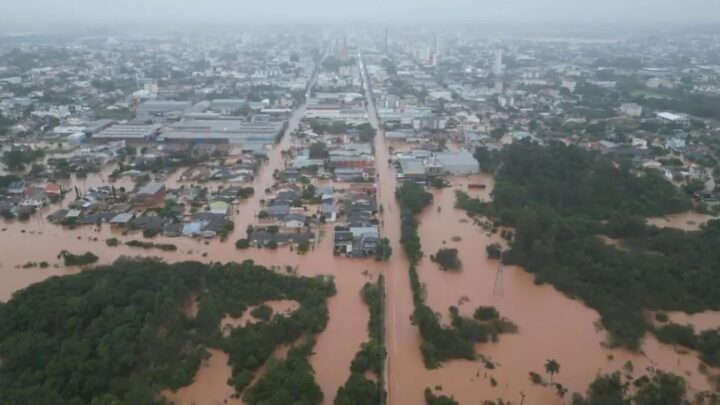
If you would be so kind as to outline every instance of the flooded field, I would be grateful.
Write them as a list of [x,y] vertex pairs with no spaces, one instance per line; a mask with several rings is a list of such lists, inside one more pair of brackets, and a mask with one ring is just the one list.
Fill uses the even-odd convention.
[[647,221],[648,224],[663,228],[663,227],[667,227],[690,231],[699,230],[701,226],[708,222],[710,220],[718,218],[712,215],[702,214],[695,212],[684,212],[684,213],[669,215],[664,217],[654,218],[649,218]]
[[[548,285],[535,285],[533,276],[518,267],[504,267],[486,257],[485,246],[494,242],[503,243],[497,235],[490,235],[469,221],[465,213],[454,208],[455,190],[462,190],[474,197],[489,199],[495,181],[488,176],[471,176],[466,178],[452,178],[452,187],[433,192],[435,201],[419,217],[419,232],[426,258],[419,265],[418,272],[427,294],[426,302],[447,321],[449,305],[457,305],[463,315],[470,315],[478,305],[492,305],[519,326],[518,334],[501,336],[498,343],[477,346],[477,351],[497,364],[495,370],[486,370],[481,362],[458,360],[445,363],[437,370],[425,370],[419,348],[421,341],[418,329],[409,322],[413,309],[407,262],[403,257],[393,256],[393,271],[387,275],[387,299],[388,395],[390,404],[423,404],[423,389],[441,386],[444,394],[454,396],[462,405],[500,398],[519,403],[525,394],[525,403],[546,405],[563,403],[554,390],[531,384],[528,377],[530,370],[544,375],[544,364],[547,359],[556,359],[561,365],[561,371],[555,379],[573,392],[583,392],[598,373],[632,368],[632,374],[639,377],[651,367],[668,370],[685,377],[690,385],[690,391],[712,389],[708,379],[698,372],[699,361],[696,354],[677,351],[671,346],[662,344],[650,335],[646,336],[642,354],[603,347],[608,334],[598,328],[600,316],[577,300],[572,300]],[[383,230],[393,243],[394,252],[399,252],[399,213],[394,202],[395,176],[389,165],[379,164],[378,171],[380,176],[379,195],[383,205],[393,208],[385,211]],[[463,265],[462,272],[443,272],[427,257],[442,247],[457,248]],[[377,137],[375,148],[378,162],[388,161],[387,146],[382,137]],[[674,221],[682,222],[708,220],[692,216],[682,216]],[[720,322],[720,315],[709,312],[706,319]],[[470,183],[487,185],[483,190],[467,188]],[[497,380],[497,386],[493,387],[489,378]]]
[[227,384],[227,380],[231,377],[231,368],[228,363],[229,356],[221,350],[212,349],[208,351],[212,354],[208,359],[203,361],[198,371],[195,376],[195,382],[189,386],[184,387],[174,392],[167,390],[162,393],[163,397],[179,405],[225,405],[242,404],[241,400],[232,396],[235,392],[234,388]]
[[720,328],[720,311],[709,311],[693,314],[689,314],[681,312],[672,311],[664,313],[668,316],[669,322],[675,323],[683,325],[692,325],[698,332],[710,329],[715,329]]
[[[639,376],[649,367],[669,370],[684,376],[693,388],[703,390],[711,388],[705,376],[698,373],[697,355],[677,353],[671,346],[661,344],[648,334],[643,347],[644,355],[621,350],[603,348],[606,333],[597,329],[598,314],[578,301],[571,300],[548,285],[535,286],[533,276],[516,267],[501,267],[497,261],[487,259],[484,246],[499,241],[498,235],[489,235],[471,223],[463,223],[464,212],[451,208],[455,197],[452,188],[434,192],[434,203],[419,218],[423,249],[427,256],[442,247],[457,248],[463,265],[462,272],[444,272],[426,257],[417,269],[427,290],[427,303],[448,321],[448,306],[459,306],[461,313],[470,317],[478,305],[492,305],[519,326],[519,334],[500,336],[499,343],[478,346],[478,352],[496,362],[496,370],[485,370],[481,362],[453,361],[434,371],[424,370],[417,345],[417,338],[411,340],[415,346],[414,350],[399,342],[396,346],[400,352],[397,360],[404,372],[392,374],[392,387],[402,387],[394,399],[400,403],[421,403],[423,390],[407,390],[413,383],[420,387],[442,385],[444,392],[451,393],[462,403],[473,403],[480,399],[502,398],[519,401],[521,391],[532,404],[555,404],[561,402],[553,390],[530,384],[528,377],[530,371],[545,375],[543,365],[547,359],[556,359],[561,365],[561,373],[554,379],[573,392],[583,392],[598,372],[611,372],[622,368],[629,361],[633,363],[634,375]],[[490,385],[490,376],[498,382],[497,388]],[[458,236],[460,240],[453,243],[452,238]],[[463,189],[460,182],[456,188]]]
[[[220,326],[221,330],[225,336],[229,335],[234,328],[247,326],[247,325],[258,322],[262,322],[264,321],[253,316],[252,311],[258,306],[252,306],[247,308],[241,316],[237,317],[233,317],[228,314],[221,320]],[[299,308],[299,303],[292,300],[275,300],[263,303],[273,310],[272,316],[287,316],[291,314]]]

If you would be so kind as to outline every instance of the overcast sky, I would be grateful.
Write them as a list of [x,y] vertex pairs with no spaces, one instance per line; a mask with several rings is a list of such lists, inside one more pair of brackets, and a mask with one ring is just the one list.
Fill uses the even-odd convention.
[[285,22],[421,22],[476,21],[506,23],[545,22],[649,23],[654,22],[701,23],[720,23],[720,0],[355,0],[104,0],[0,0],[0,23],[16,26],[24,24],[36,25],[46,23],[81,23],[100,24],[113,23],[246,22],[264,23]]

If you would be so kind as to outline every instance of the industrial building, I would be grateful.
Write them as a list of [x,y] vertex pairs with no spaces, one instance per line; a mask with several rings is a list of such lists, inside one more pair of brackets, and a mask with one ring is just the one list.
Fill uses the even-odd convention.
[[188,101],[146,101],[138,106],[136,112],[136,120],[141,121],[155,120],[159,118],[180,117],[184,112],[192,107],[192,103]]
[[118,124],[117,124],[112,126],[108,127],[93,135],[91,139],[98,141],[112,141],[123,140],[131,142],[144,142],[149,140],[157,134],[160,128],[159,125]]
[[437,152],[434,157],[436,163],[441,166],[446,173],[454,175],[465,175],[474,174],[479,172],[479,164],[473,155],[468,150],[463,150],[455,152]]
[[169,129],[160,135],[160,139],[170,142],[198,143],[207,142],[239,144],[252,143],[271,144],[281,134],[285,127],[284,122],[277,121],[263,122],[248,122],[240,120],[189,120],[172,124]]

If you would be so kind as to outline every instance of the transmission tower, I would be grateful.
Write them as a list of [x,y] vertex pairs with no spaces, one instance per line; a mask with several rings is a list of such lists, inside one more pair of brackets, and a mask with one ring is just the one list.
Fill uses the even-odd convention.
[[494,283],[493,292],[493,296],[503,297],[503,267],[502,262],[503,261],[499,260]]

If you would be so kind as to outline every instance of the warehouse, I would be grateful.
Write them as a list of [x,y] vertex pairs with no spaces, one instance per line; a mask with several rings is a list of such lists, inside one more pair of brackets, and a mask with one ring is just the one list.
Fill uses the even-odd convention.
[[160,117],[177,116],[181,116],[184,112],[192,107],[192,103],[188,101],[148,101],[138,105],[136,113],[136,119],[140,121],[145,121],[155,119]]
[[398,175],[398,178],[409,179],[407,180],[421,179],[425,179],[426,174],[425,170],[425,166],[424,162],[420,159],[414,158],[402,158],[398,160],[400,168]]
[[279,121],[265,122],[248,122],[240,120],[189,120],[173,124],[168,131],[162,133],[160,138],[168,142],[189,143],[199,143],[203,142],[236,144],[255,143],[269,144],[273,143],[285,128],[284,123]]
[[122,140],[130,142],[144,142],[149,140],[157,134],[160,128],[160,125],[147,125],[125,124],[118,124],[109,127],[93,135],[91,139],[95,141],[117,141]]
[[446,173],[456,175],[465,175],[474,174],[479,172],[479,164],[472,154],[466,150],[462,150],[457,152],[440,152],[436,153],[435,158],[436,163],[440,165]]

